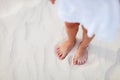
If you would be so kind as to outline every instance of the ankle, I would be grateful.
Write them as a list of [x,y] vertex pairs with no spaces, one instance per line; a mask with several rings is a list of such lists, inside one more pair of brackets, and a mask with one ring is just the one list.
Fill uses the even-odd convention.
[[74,39],[68,39],[69,42],[74,43],[76,42],[76,38]]
[[88,45],[80,44],[80,47],[78,48],[85,49],[89,46]]

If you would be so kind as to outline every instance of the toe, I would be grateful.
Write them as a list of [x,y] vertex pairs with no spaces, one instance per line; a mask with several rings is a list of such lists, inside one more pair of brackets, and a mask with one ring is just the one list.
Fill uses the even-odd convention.
[[62,61],[64,58],[63,54],[60,58]]
[[58,56],[60,56],[60,53],[57,53]]
[[84,61],[85,64],[87,61],[87,57]]
[[61,59],[62,55],[62,54],[60,54],[59,56]]
[[75,66],[76,62],[75,58],[73,58],[73,59],[73,63]]
[[63,56],[62,52],[59,52],[59,59],[62,59],[63,57]]
[[78,64],[78,60],[76,60],[75,63],[76,66]]
[[61,57],[63,59],[65,57],[64,53]]
[[80,65],[80,60],[76,58],[73,58],[73,64],[76,65]]
[[85,62],[83,59],[81,62],[81,64],[82,66]]
[[61,49],[59,48],[59,47],[55,49],[57,50]]
[[55,51],[58,53],[60,53],[60,50]]
[[58,58],[59,57],[62,55],[60,51],[56,54],[58,54]]
[[58,48],[57,47],[56,52],[60,51],[60,48]]
[[62,60],[66,57],[61,51],[62,56],[61,54],[61,60]]
[[62,55],[62,54],[59,54],[58,56],[60,60]]
[[56,53],[57,53],[59,57],[60,54],[62,54],[60,49],[58,49]]
[[77,65],[80,65],[80,61],[79,60]]
[[81,65],[86,63],[87,59],[85,58],[84,59],[83,58],[81,62],[83,63]]
[[85,64],[85,60],[84,61],[83,59],[82,64]]
[[82,65],[84,63],[82,59],[78,59],[78,64],[76,65]]
[[81,60],[81,65],[84,64],[85,59],[83,57]]
[[61,48],[57,48],[56,51],[57,55],[61,61],[62,60],[64,59],[64,54],[63,56],[62,50],[59,49]]
[[82,60],[79,60],[79,62],[80,64],[78,65],[82,65]]
[[78,65],[79,63],[80,62],[76,59],[75,58],[74,65]]

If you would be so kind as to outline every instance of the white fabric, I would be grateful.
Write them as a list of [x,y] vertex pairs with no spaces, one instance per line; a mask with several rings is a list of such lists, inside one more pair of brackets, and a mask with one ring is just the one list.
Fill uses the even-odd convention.
[[117,29],[120,23],[120,15],[119,11],[120,9],[119,0],[58,0],[58,12],[59,16],[63,21],[72,22],[80,22],[88,31],[88,36],[91,37],[94,33],[98,39],[108,40],[114,38]]

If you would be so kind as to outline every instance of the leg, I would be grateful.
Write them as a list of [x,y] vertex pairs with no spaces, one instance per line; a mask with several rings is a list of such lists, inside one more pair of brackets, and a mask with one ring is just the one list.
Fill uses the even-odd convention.
[[67,40],[65,40],[62,44],[58,46],[56,50],[57,54],[57,55],[59,58],[59,59],[63,60],[74,46],[76,41],[76,35],[78,31],[79,27],[79,23],[71,23],[65,22],[66,29],[67,35],[68,36]]
[[81,44],[81,47],[86,48],[87,48],[90,42],[91,42],[95,35],[91,36],[93,37],[88,37],[87,32],[87,30],[83,27],[85,26],[82,26],[83,34],[83,40]]
[[94,38],[94,34],[91,38],[87,36],[87,30],[83,27],[82,26],[83,32],[83,38],[81,44],[80,44],[78,49],[73,59],[73,63],[76,65],[86,64],[84,63],[87,61],[88,53],[86,49],[87,48],[89,44],[92,40]]
[[67,35],[68,36],[68,40],[73,41],[77,40],[76,39],[76,35],[78,31],[79,27],[79,23],[71,23],[65,22]]
[[82,34],[82,39],[81,44],[83,40],[84,41],[87,36],[87,31],[82,24],[81,28],[82,26],[83,36]]

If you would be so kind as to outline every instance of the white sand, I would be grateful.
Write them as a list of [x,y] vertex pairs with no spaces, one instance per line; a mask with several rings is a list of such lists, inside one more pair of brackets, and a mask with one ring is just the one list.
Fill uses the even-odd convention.
[[[59,20],[57,16],[56,9],[56,7],[49,4],[49,2],[42,0],[0,0],[0,80],[120,80],[120,69],[119,71],[120,65],[119,61],[120,56],[116,57],[116,52],[120,46],[120,37],[118,36],[117,35],[116,41],[111,43],[102,41],[97,41],[99,40],[94,39],[90,46],[89,51],[89,57],[88,61],[85,65],[79,66],[75,66],[71,65],[70,60],[70,59],[75,52],[77,45],[76,46],[67,57],[64,61],[61,61],[56,58],[54,51],[54,47],[55,45],[60,39],[65,38],[65,31],[63,22]],[[81,36],[81,30],[78,35],[79,36]],[[117,34],[120,35],[120,32]]]

